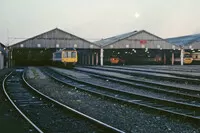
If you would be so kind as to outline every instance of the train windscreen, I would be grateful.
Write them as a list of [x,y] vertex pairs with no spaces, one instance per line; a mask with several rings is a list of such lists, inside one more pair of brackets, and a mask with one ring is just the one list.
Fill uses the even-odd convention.
[[70,51],[66,51],[63,53],[63,57],[66,58],[76,58],[76,52]]
[[72,54],[72,58],[76,58],[76,52],[72,52],[71,56]]
[[184,54],[184,58],[191,58],[192,57],[191,54]]

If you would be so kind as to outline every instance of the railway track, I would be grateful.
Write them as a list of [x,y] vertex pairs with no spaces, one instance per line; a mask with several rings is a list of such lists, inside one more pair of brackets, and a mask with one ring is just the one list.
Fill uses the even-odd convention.
[[166,65],[144,65],[146,66],[142,65],[144,66],[140,65],[131,65],[128,67],[132,68],[130,67],[135,68],[141,68],[148,69],[146,68],[153,70],[159,70],[170,71],[185,72],[200,72],[198,67],[200,66],[197,65],[183,65],[185,66],[178,65],[170,66],[172,65],[166,66],[168,65],[164,66]]
[[[127,89],[130,91],[137,89],[135,90],[141,90],[143,91],[156,93],[162,97],[166,97],[166,99],[171,97],[173,100],[183,102],[190,104],[200,105],[200,91],[197,90],[193,91],[189,89],[187,89],[183,91],[180,90],[181,88],[174,87],[176,88],[165,86],[166,85],[158,86],[156,85],[158,84],[153,84],[152,81],[149,85],[148,82],[141,81],[139,82],[132,80],[133,79],[119,77],[108,75],[103,74],[97,71],[89,71],[80,69],[76,69],[81,72],[85,72],[85,73],[95,77],[99,79],[108,80],[113,82],[114,83],[125,85],[128,87],[133,88],[131,89]],[[127,88],[122,88],[125,89]]]
[[179,102],[164,99],[160,98],[156,98],[154,97],[137,94],[130,92],[122,90],[118,90],[114,88],[104,86],[97,84],[87,82],[71,77],[58,73],[53,70],[47,69],[43,69],[44,72],[51,77],[56,80],[63,83],[81,90],[100,96],[128,104],[142,107],[158,111],[164,113],[177,116],[186,120],[190,120],[196,123],[197,124],[199,124],[200,120],[200,113],[199,115],[200,110],[200,106]]
[[95,76],[101,77],[112,78],[116,81],[120,83],[125,83],[134,86],[142,88],[147,88],[152,89],[158,91],[162,91],[171,94],[183,95],[186,99],[189,95],[189,97],[199,98],[200,96],[200,90],[196,89],[190,89],[186,87],[182,86],[183,87],[178,86],[174,86],[173,84],[164,83],[160,83],[160,82],[144,80],[135,78],[130,78],[118,77],[110,75],[104,73],[103,74],[101,70],[98,72],[97,70],[88,68],[74,68],[78,71],[82,72],[86,72],[94,75]]
[[176,71],[171,71],[167,70],[169,71],[164,70],[160,70],[156,69],[157,70],[153,69],[139,68],[126,67],[116,66],[103,66],[106,68],[112,68],[125,70],[129,70],[143,72],[158,73],[164,74],[168,74],[181,77],[187,78],[200,79],[200,74],[192,74],[195,72],[184,72],[178,71],[180,72]]
[[199,85],[200,83],[200,79],[196,78],[194,78],[186,77],[186,74],[185,77],[179,76],[176,76],[168,73],[168,74],[163,73],[147,72],[140,71],[136,70],[128,70],[120,68],[115,68],[111,67],[113,68],[105,67],[85,67],[88,68],[98,70],[102,70],[112,72],[116,72],[130,75],[134,76],[143,77],[151,79],[153,78],[154,79],[162,80],[167,81],[165,80],[170,81],[184,83]]
[[35,129],[37,131],[41,133],[44,132],[118,132],[122,133],[124,132],[120,130],[104,123],[86,115],[65,105],[61,103],[60,103],[36,90],[36,89],[29,85],[24,76],[24,70],[22,69],[18,69],[16,70],[11,73],[4,79],[3,84],[3,88],[6,95],[10,101],[17,110]]
[[168,74],[176,76],[181,77],[187,78],[200,79],[200,74],[192,74],[195,72],[189,72],[175,71],[171,71],[167,70],[169,71],[163,70],[154,69],[140,68],[127,67],[117,66],[103,66],[106,68],[112,68],[125,70],[129,70],[143,72],[157,73],[164,74]]

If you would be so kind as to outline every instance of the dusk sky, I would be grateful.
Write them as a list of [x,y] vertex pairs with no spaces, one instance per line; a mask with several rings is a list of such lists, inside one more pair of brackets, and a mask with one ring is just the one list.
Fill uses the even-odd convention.
[[95,41],[104,38],[136,30],[145,30],[161,37],[164,38],[200,33],[200,0],[0,0],[0,42],[7,45],[8,41],[12,44],[55,28],[57,27],[68,32],[91,41]]

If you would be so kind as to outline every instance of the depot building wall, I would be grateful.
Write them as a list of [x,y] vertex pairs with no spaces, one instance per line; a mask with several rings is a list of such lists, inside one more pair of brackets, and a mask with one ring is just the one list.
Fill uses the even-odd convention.
[[0,54],[0,69],[3,69],[4,67],[4,56],[1,52]]

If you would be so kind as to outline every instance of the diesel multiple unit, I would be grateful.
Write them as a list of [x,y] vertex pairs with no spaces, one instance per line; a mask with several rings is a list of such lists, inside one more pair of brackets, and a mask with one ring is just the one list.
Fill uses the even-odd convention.
[[63,49],[53,53],[53,60],[52,58],[53,64],[64,65],[66,67],[74,67],[74,66],[77,62],[78,59],[77,52],[75,49],[71,48],[72,49]]

